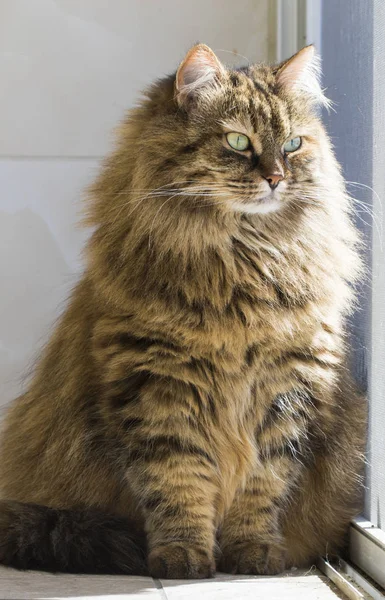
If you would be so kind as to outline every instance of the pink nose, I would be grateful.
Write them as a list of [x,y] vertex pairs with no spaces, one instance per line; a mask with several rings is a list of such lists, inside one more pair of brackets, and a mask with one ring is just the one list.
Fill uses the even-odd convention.
[[276,189],[280,181],[284,180],[284,175],[280,173],[273,173],[264,177],[268,182],[270,187],[272,190]]

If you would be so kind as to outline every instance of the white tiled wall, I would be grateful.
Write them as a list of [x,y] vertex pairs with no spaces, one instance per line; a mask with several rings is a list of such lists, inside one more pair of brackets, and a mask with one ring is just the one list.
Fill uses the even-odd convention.
[[27,371],[48,333],[50,326],[63,307],[63,302],[75,280],[80,268],[79,251],[86,238],[87,232],[76,227],[76,223],[82,190],[96,171],[97,163],[95,159],[4,159],[0,159],[0,180],[1,184],[0,205],[0,405],[18,394]]
[[224,59],[233,62],[232,50],[251,59],[265,59],[267,43],[267,0],[0,0],[0,72],[1,76],[0,111],[1,119],[0,154],[23,156],[99,156],[106,151],[110,132],[126,107],[133,103],[138,92],[146,83],[174,69],[188,47],[197,41],[203,41],[214,48],[231,51],[219,53]]
[[268,0],[0,0],[0,381],[0,404],[4,404],[21,391],[23,377],[47,334],[80,270],[79,254],[87,233],[76,228],[82,191],[94,176],[99,158],[107,152],[111,142],[111,132],[126,108],[134,103],[139,90],[153,79],[174,70],[188,48],[198,40],[209,44],[225,63],[244,63],[243,54],[251,61],[267,59]]

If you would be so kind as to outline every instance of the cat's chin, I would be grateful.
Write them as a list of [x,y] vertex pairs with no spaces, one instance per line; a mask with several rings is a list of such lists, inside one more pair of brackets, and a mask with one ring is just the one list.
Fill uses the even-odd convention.
[[266,214],[278,211],[282,207],[282,203],[280,199],[277,195],[270,194],[263,198],[247,202],[233,202],[232,207],[235,212],[241,212],[249,214]]

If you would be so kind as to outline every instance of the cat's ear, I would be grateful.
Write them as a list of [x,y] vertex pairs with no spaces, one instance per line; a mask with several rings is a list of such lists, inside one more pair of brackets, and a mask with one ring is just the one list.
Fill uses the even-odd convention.
[[330,101],[324,96],[323,91],[320,85],[321,69],[320,60],[313,45],[309,45],[301,50],[296,54],[276,68],[275,73],[278,85],[282,90],[294,91],[307,96],[312,102],[328,107],[330,106]]
[[226,71],[212,50],[207,46],[203,44],[198,44],[191,48],[177,70],[175,85],[176,98],[179,105],[181,105],[196,98],[201,95],[213,90],[224,78]]

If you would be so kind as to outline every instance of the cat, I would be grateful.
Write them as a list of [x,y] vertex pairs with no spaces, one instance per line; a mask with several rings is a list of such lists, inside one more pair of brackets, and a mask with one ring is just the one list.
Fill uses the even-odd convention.
[[260,64],[236,69],[226,68],[206,45],[199,44],[190,49],[175,74],[155,82],[120,127],[116,146],[89,192],[90,203],[85,222],[95,228],[86,249],[86,270],[39,362],[28,390],[12,404],[5,421],[0,453],[0,562],[17,568],[72,572],[144,574],[166,578],[203,578],[213,576],[216,570],[246,574],[274,574],[294,566],[310,565],[322,552],[331,555],[343,549],[349,520],[359,512],[366,427],[366,402],[348,375],[347,360],[346,317],[354,305],[354,283],[361,276],[360,239],[352,223],[352,207],[318,110],[327,103],[319,83],[319,64],[312,45],[304,48],[290,59],[274,67]]

